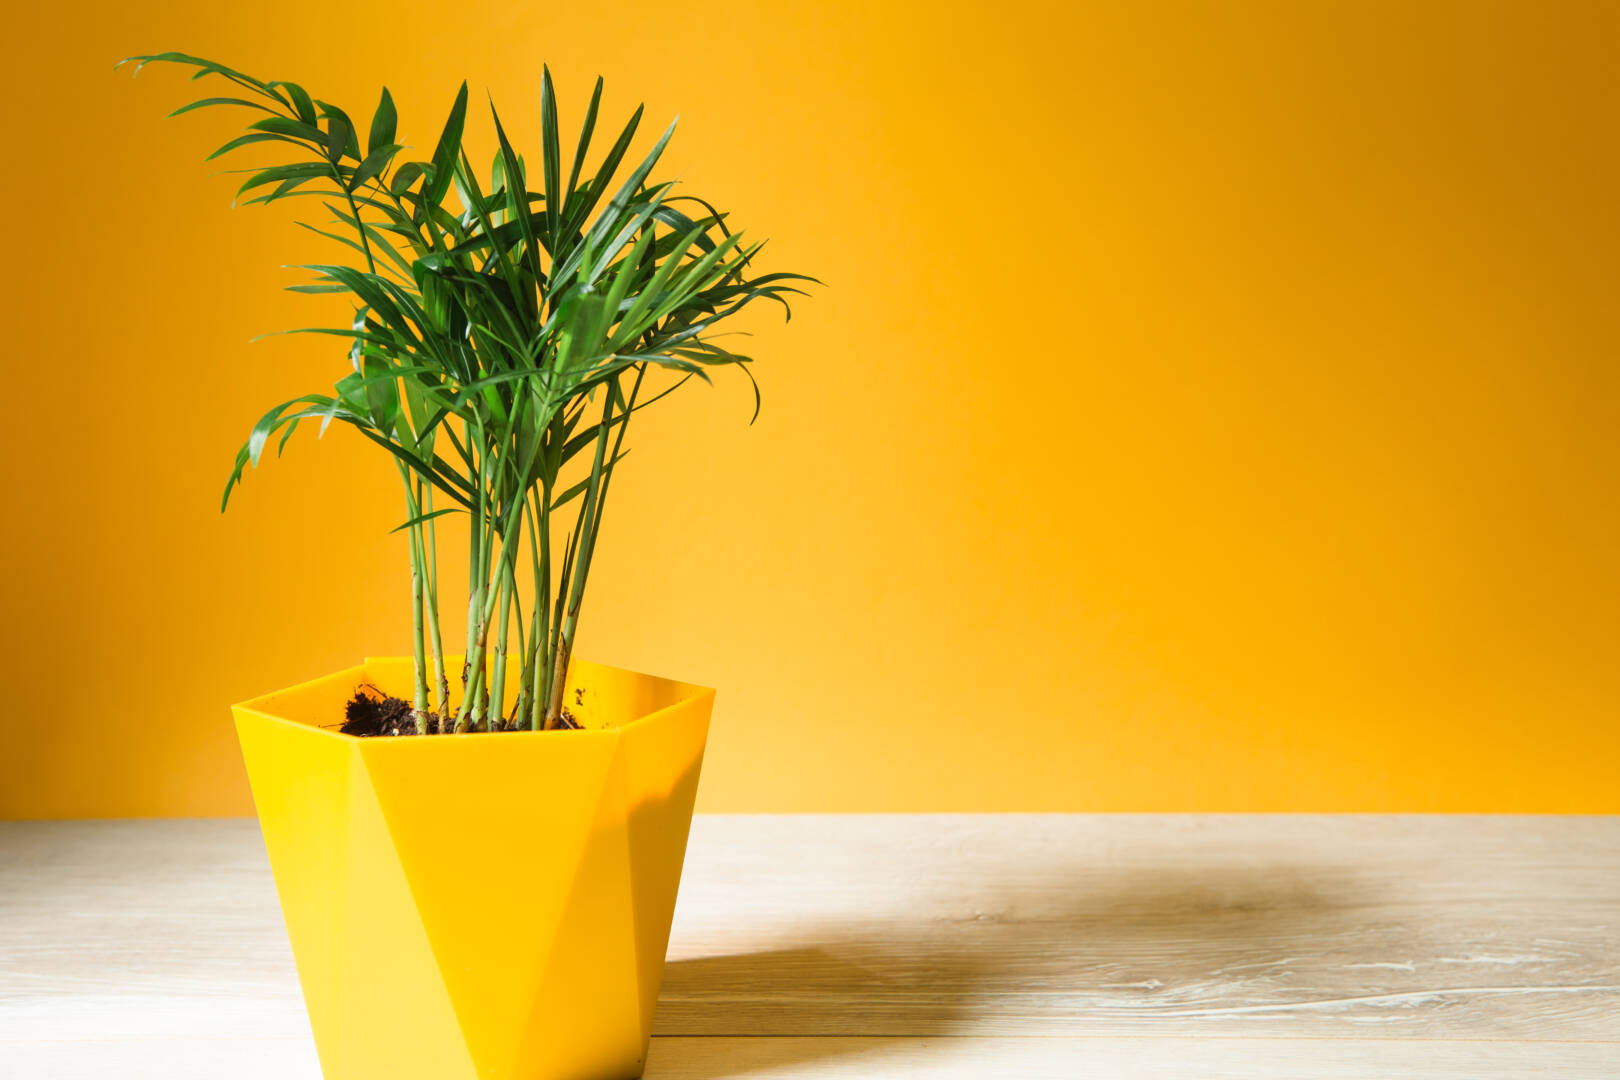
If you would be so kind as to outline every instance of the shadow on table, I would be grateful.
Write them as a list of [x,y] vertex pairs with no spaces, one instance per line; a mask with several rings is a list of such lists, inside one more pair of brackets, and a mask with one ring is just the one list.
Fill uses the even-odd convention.
[[[918,919],[810,925],[783,948],[672,961],[667,965],[655,1028],[659,1035],[818,1036],[931,1036],[1051,1033],[1055,1022],[1084,1035],[1087,1020],[1114,1009],[1139,1018],[1147,1008],[1207,1002],[1214,987],[1224,996],[1276,985],[1291,961],[1290,946],[1308,947],[1363,926],[1370,882],[1322,867],[1258,866],[1250,868],[1126,869],[1092,866],[1054,869],[1051,879],[975,886],[971,897],[934,894],[917,903]],[[829,1038],[805,1038],[763,1049],[774,1066],[860,1052],[861,1043]],[[709,1075],[721,1079],[761,1067],[756,1054],[738,1051],[738,1062],[710,1063]]]

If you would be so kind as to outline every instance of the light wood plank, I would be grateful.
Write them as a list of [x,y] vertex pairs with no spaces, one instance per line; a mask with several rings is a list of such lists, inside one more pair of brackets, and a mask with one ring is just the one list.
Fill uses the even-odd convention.
[[1023,1080],[1272,1080],[1367,1080],[1378,1077],[1432,1080],[1515,1080],[1552,1075],[1569,1080],[1614,1080],[1620,1065],[1620,1046],[1598,1043],[1527,1043],[1406,1040],[1111,1038],[656,1038],[645,1080],[835,1080],[849,1078],[896,1080],[983,1080],[1002,1077]]
[[0,1039],[75,1040],[133,1036],[226,1038],[264,1036],[309,1039],[309,1028],[256,821],[234,820],[94,821],[0,823]]
[[[1296,1076],[1348,1076],[1358,1059],[1388,1074],[1523,1076],[1612,1076],[1620,1022],[1620,819],[1551,817],[1167,816],[709,817],[696,821],[656,1027],[661,1036],[921,1036],[909,1039],[659,1038],[648,1076],[1029,1075],[1189,1075],[1175,1063],[1189,1060],[1207,1077],[1270,1053]],[[0,1076],[16,1076],[313,1077],[313,1052],[261,845],[253,821],[163,821],[0,824]]]
[[[682,891],[657,1023],[659,1033],[689,1035],[1125,1035],[1192,1034],[1272,1036],[1575,1039],[1620,1039],[1620,819],[1556,817],[1212,816],[971,816],[708,819],[693,846],[690,887]],[[761,853],[762,829],[777,847]]]
[[[1179,1038],[812,1038],[661,1037],[654,1039],[645,1080],[961,1080],[1147,1080],[1366,1080],[1370,1077],[1434,1080],[1521,1080],[1551,1076],[1566,1080],[1613,1080],[1620,1072],[1620,1046],[1610,1043],[1529,1043],[1478,1041]],[[125,1039],[52,1043],[0,1044],[0,1078],[12,1080],[322,1080],[312,1045],[306,1041],[244,1037],[239,1039]]]

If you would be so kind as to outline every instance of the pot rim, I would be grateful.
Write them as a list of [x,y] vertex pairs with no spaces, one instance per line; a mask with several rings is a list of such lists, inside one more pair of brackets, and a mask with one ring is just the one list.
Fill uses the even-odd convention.
[[[655,719],[696,699],[716,696],[714,688],[580,659],[577,663],[659,681],[677,688],[674,700],[624,722],[610,725],[548,731],[527,730],[494,732],[487,731],[438,734],[427,737],[362,737],[343,733],[336,724],[328,726],[283,715],[265,706],[274,699],[301,691],[316,684],[348,676],[366,682],[368,668],[374,664],[414,664],[410,657],[366,656],[361,663],[256,696],[231,705],[233,714],[247,714],[266,721],[301,729],[346,742],[365,745],[369,752],[389,744],[416,745],[421,738],[436,744],[450,745],[469,739],[497,736],[508,739],[531,739],[565,734],[583,739],[614,739],[622,731]],[[444,656],[447,669],[460,664],[463,658],[460,654]]]

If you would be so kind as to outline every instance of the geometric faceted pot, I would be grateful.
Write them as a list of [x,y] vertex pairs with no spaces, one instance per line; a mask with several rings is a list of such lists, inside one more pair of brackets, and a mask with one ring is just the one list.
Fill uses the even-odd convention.
[[572,665],[566,703],[585,730],[357,738],[336,731],[345,703],[362,683],[410,700],[414,676],[408,659],[368,659],[363,665],[232,707],[242,749],[324,1075],[332,1080],[629,1080],[644,1067],[714,694],[710,689],[580,661]]

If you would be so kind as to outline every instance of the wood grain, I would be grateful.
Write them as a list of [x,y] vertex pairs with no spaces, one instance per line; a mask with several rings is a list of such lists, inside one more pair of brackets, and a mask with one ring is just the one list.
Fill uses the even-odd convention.
[[1519,1080],[1550,1075],[1565,1080],[1615,1080],[1620,1057],[1613,1044],[1292,1039],[940,1037],[932,1038],[672,1038],[655,1039],[645,1080],[821,1080],[828,1077],[947,1080],[1107,1080],[1150,1077],[1159,1080],[1365,1080],[1382,1077],[1431,1080]]
[[[645,1080],[1018,1080],[1382,1080],[1541,1080],[1613,1080],[1620,1072],[1620,1054],[1613,1043],[1535,1043],[1492,1041],[1180,1038],[1039,1038],[1015,1037],[851,1038],[661,1037],[654,1039]],[[0,1043],[0,1078],[20,1080],[322,1080],[313,1045],[306,1039],[220,1038],[193,1037],[59,1042]]]
[[1185,1034],[1326,1037],[1379,1033],[1379,1037],[1620,1039],[1620,819],[1555,817],[1215,816],[784,817],[767,825],[775,854],[761,854],[759,819],[705,820],[678,911],[656,1030],[680,1035],[1076,1035]]
[[[704,817],[696,820],[657,1019],[648,1077],[985,1076],[1519,1076],[1620,1077],[1620,818],[1090,815]],[[228,821],[0,823],[0,1077],[314,1077],[319,1076],[256,824]]]

